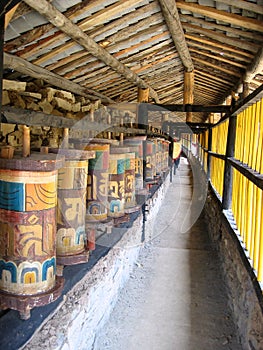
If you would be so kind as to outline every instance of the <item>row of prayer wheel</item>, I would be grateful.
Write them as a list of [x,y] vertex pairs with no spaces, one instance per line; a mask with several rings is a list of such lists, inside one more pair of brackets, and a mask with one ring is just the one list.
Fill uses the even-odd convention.
[[[86,142],[76,142],[73,149],[49,149],[47,154],[33,153],[27,158],[17,155],[10,159],[0,158],[0,303],[0,309],[12,308],[19,311],[22,319],[30,318],[30,310],[36,306],[44,305],[55,300],[61,295],[63,287],[63,266],[87,262],[89,257],[89,251],[96,247],[87,245],[87,223],[99,223],[125,215],[130,212],[138,209],[135,196],[145,188],[145,181],[153,178],[168,168],[168,151],[167,142],[163,140],[145,140],[145,137],[126,138],[121,146],[109,140],[103,139],[93,139]],[[146,157],[145,177],[143,173],[143,164]],[[146,142],[146,153],[144,156]]]

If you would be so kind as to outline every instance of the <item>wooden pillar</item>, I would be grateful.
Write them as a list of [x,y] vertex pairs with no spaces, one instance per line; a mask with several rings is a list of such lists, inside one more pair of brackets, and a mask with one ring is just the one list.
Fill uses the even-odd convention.
[[225,166],[224,175],[223,194],[222,203],[223,209],[230,209],[232,204],[232,189],[233,173],[233,169],[228,159],[229,158],[234,157],[235,149],[236,127],[237,118],[236,116],[232,116],[229,120],[228,134],[227,141],[226,153]]
[[[194,71],[189,72],[185,71],[184,74],[184,103],[185,105],[189,105],[193,104],[194,100]],[[192,112],[186,112],[186,121],[188,122],[192,122]]]
[[209,128],[208,131],[208,148],[207,165],[207,178],[209,181],[211,174],[211,154],[208,152],[211,152],[212,146],[212,128]]
[[142,102],[147,103],[149,100],[149,88],[138,88],[138,97],[137,99],[139,103],[144,103]]

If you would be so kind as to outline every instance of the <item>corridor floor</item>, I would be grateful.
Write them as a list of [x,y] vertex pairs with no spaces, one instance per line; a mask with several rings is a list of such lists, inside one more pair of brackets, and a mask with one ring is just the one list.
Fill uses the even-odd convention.
[[243,348],[238,341],[236,331],[228,304],[226,290],[220,269],[218,257],[209,240],[204,219],[201,214],[206,194],[198,179],[198,175],[191,171],[186,159],[182,157],[180,167],[173,179],[157,217],[154,227],[153,238],[141,249],[141,253],[130,278],[121,292],[115,307],[107,323],[98,335],[93,346],[93,350],[222,350],[226,349],[238,350]]

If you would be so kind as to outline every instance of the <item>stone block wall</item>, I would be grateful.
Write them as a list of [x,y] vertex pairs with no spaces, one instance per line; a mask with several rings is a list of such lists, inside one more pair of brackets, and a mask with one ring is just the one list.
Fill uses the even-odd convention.
[[[65,295],[63,301],[50,318],[44,322],[42,327],[36,331],[32,338],[23,348],[25,350],[77,350],[87,350],[92,349],[96,334],[99,330],[105,324],[117,300],[118,296],[120,290],[128,279],[136,261],[142,245],[141,241],[143,220],[142,214],[134,222],[132,227],[128,229],[121,239],[108,253],[105,257],[101,258],[93,268],[74,286],[72,290]],[[151,236],[151,232],[154,219],[160,207],[166,191],[169,186],[169,175],[163,184],[151,199],[147,202],[149,210],[148,218],[145,224],[145,229],[147,233],[146,242]]]
[[263,303],[262,292],[256,279],[253,270],[250,265],[241,246],[239,239],[226,217],[227,213],[223,213],[219,201],[212,191],[210,190],[208,194],[205,209],[205,213],[212,241],[215,247],[219,252],[223,268],[229,291],[229,298],[235,319],[236,324],[238,328],[241,342],[243,345],[244,350],[263,350]]

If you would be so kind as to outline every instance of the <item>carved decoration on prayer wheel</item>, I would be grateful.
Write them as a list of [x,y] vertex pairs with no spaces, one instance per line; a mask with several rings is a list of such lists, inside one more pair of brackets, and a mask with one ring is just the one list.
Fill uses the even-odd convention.
[[61,167],[64,159],[53,155],[32,154],[30,157],[24,158],[18,156],[12,159],[0,159],[0,166],[0,284],[0,305],[1,309],[12,308],[19,311],[22,318],[26,319],[30,317],[31,308],[49,303],[57,299],[61,293],[63,285],[63,279],[56,277],[56,217],[57,195],[57,169]]
[[85,151],[70,149],[50,149],[50,151],[65,156],[65,163],[63,168],[59,169],[58,176],[58,197],[57,220],[56,250],[57,254],[58,274],[62,275],[62,266],[83,263],[88,261],[89,255],[86,245],[85,218],[86,214],[86,198],[88,166],[89,159],[95,158],[95,151]]

